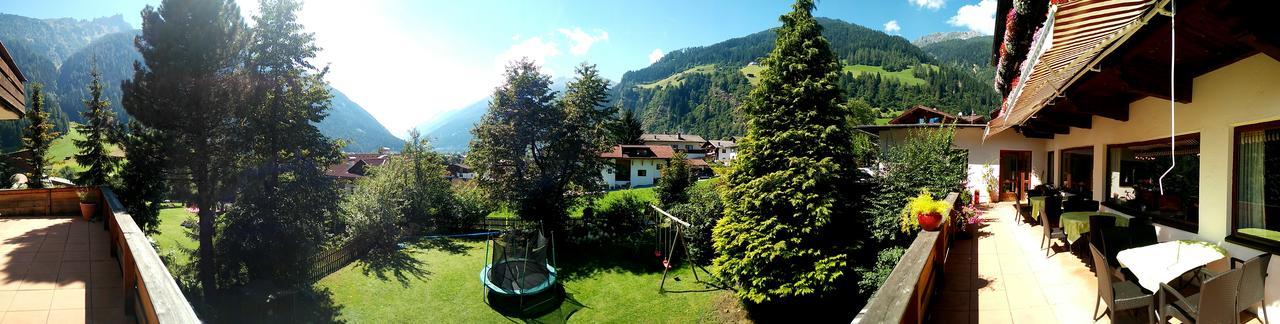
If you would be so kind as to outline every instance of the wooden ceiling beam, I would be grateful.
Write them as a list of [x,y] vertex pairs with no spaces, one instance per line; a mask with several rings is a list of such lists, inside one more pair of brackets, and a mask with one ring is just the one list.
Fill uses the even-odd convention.
[[1068,95],[1078,108],[1080,112],[1088,113],[1094,115],[1119,121],[1129,121],[1129,101],[1114,97],[1104,97],[1088,94],[1090,93],[1077,93]]
[[1025,127],[1040,131],[1057,134],[1070,134],[1070,127],[1058,123],[1052,120],[1043,117],[1038,115],[1024,123],[1024,127]]
[[[1040,112],[1037,115],[1039,119],[1051,121],[1056,124],[1085,129],[1091,129],[1092,119],[1091,115],[1083,113],[1075,112],[1074,104],[1065,98],[1061,98],[1054,104],[1055,109]],[[1070,106],[1071,111],[1059,111],[1059,109],[1066,109],[1056,107]]]

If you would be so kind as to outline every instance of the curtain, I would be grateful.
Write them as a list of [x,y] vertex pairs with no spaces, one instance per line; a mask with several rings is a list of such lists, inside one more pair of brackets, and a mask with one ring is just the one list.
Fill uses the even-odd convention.
[[1268,132],[1260,130],[1241,133],[1237,152],[1239,166],[1237,184],[1238,202],[1237,206],[1238,228],[1266,228],[1265,211],[1266,193],[1266,163],[1268,142],[1276,143],[1276,141],[1268,141]]

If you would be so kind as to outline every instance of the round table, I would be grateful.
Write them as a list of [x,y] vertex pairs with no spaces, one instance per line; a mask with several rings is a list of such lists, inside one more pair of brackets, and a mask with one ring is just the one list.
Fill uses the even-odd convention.
[[1167,283],[1190,271],[1227,257],[1227,251],[1221,247],[1208,242],[1184,240],[1159,243],[1152,245],[1123,250],[1118,253],[1117,258],[1121,265],[1129,269],[1138,280],[1138,283],[1149,291],[1158,291],[1160,283]]
[[1028,201],[1031,206],[1031,217],[1038,221],[1040,220],[1040,216],[1042,211],[1044,210],[1044,206],[1046,197],[1044,196],[1034,196],[1028,198]]
[[1112,213],[1100,212],[1066,212],[1061,215],[1060,222],[1069,242],[1075,242],[1083,234],[1089,232],[1089,217],[1093,215],[1109,216],[1116,219],[1115,225],[1119,227],[1128,227],[1129,221],[1129,217]]

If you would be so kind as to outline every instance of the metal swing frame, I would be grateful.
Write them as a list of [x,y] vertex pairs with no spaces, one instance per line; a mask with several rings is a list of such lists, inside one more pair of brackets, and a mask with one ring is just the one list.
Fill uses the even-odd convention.
[[[654,205],[649,206],[655,213],[654,225],[658,243],[659,249],[664,267],[663,275],[660,283],[659,290],[660,293],[666,292],[665,285],[669,272],[676,267],[671,266],[676,248],[684,238],[685,230],[691,226],[691,224],[677,217]],[[698,274],[698,269],[710,273],[706,269],[696,265],[691,259],[687,261],[697,282],[702,282]],[[676,227],[673,236],[667,236],[665,231],[662,227],[667,224]],[[692,255],[687,241],[683,245],[687,258]],[[670,244],[664,244],[664,241],[670,241]],[[664,240],[663,237],[670,237]]]

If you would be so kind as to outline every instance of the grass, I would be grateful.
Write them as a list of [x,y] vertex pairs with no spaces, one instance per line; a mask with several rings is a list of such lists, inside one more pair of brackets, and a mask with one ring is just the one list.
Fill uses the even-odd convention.
[[[82,140],[86,137],[79,133],[75,128],[80,124],[74,123],[69,123],[69,130],[57,138],[52,142],[46,155],[53,162],[49,168],[55,175],[57,170],[67,168],[75,172],[80,172],[86,169],[75,161],[74,155],[79,152],[78,148],[74,145],[74,140]],[[124,156],[123,152],[117,145],[109,145],[108,149],[111,155],[118,156]]]
[[715,64],[707,64],[705,65],[701,65],[673,74],[663,79],[650,83],[638,85],[637,87],[645,89],[650,89],[659,87],[676,86],[682,84],[684,76],[697,73],[713,73],[715,69]]
[[[875,73],[887,78],[893,78],[906,85],[924,85],[928,82],[913,75],[913,68],[910,67],[901,71],[891,72],[886,70],[879,66],[861,65],[844,65],[841,71],[851,73],[856,76],[866,73]],[[747,66],[740,69],[743,74],[753,86],[757,84],[759,78],[765,67],[761,65]]]
[[199,247],[195,239],[191,237],[187,228],[180,226],[184,220],[196,220],[196,215],[181,207],[161,209],[159,216],[160,220],[157,228],[158,233],[150,235],[151,240],[155,241],[158,253],[166,258],[167,266],[172,270],[181,268],[190,263],[190,255],[185,251],[194,251]]
[[[484,264],[485,247],[482,241],[452,241],[453,248],[413,247],[402,251],[414,259],[425,274],[420,277],[410,277],[403,281],[379,278],[377,273],[360,263],[354,263],[321,280],[316,285],[331,292],[334,303],[342,306],[340,320],[355,323],[413,322],[486,323],[499,323],[511,321],[490,308],[484,301],[484,292],[477,275]],[[586,323],[651,321],[679,323],[732,321],[735,316],[744,316],[736,300],[729,291],[709,288],[701,283],[696,283],[687,267],[678,268],[668,280],[666,287],[670,292],[661,294],[657,291],[662,275],[658,262],[630,262],[635,260],[621,260],[622,266],[599,264],[601,257],[583,253],[571,254],[594,259],[590,264],[576,265],[577,269],[562,267],[561,271],[574,271],[574,275],[561,281],[568,297],[560,310],[544,317],[538,321],[561,322],[569,320]],[[649,263],[648,269],[634,269],[634,264]],[[575,302],[583,307],[573,312]],[[639,256],[634,259],[653,259]]]

